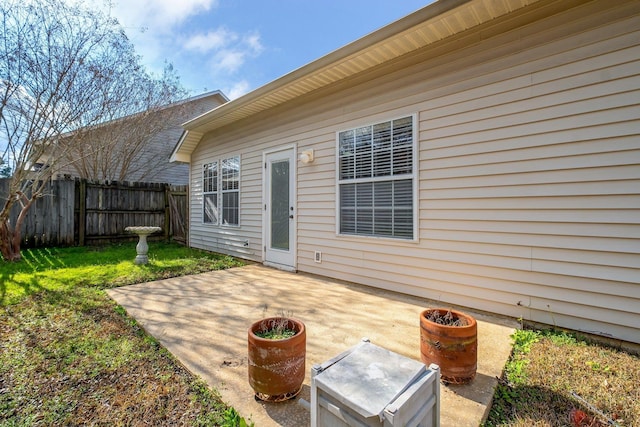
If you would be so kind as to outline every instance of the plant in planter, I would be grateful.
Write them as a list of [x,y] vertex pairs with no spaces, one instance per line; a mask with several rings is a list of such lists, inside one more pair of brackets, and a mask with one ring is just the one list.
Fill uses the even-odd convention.
[[420,341],[421,359],[427,365],[434,363],[440,366],[442,382],[454,384],[463,384],[469,382],[475,377],[477,368],[477,322],[472,316],[456,310],[440,308],[429,308],[420,314]]
[[306,329],[304,323],[294,318],[281,316],[262,319],[252,324],[248,331],[248,369],[249,383],[254,390],[258,399],[273,402],[283,401],[293,398],[300,392],[305,375],[306,345]]

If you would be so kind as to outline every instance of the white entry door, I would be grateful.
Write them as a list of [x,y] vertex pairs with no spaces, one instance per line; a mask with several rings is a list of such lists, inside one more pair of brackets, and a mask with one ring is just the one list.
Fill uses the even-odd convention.
[[265,154],[264,215],[265,263],[280,268],[288,270],[295,270],[295,226],[296,222],[295,201],[295,157],[294,148]]

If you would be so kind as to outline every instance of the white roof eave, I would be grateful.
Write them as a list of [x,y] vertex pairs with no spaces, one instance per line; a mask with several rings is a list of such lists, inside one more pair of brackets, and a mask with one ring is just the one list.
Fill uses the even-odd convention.
[[440,0],[316,60],[242,96],[187,122],[182,126],[191,134],[173,150],[176,158],[181,154],[190,154],[197,144],[187,143],[198,135],[202,136],[206,133],[289,101],[310,92],[335,83],[416,50],[538,1],[534,0]]

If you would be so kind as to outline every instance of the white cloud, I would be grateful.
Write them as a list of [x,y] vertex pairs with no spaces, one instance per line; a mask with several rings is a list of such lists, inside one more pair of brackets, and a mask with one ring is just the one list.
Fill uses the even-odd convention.
[[213,74],[227,73],[232,74],[238,71],[244,64],[248,58],[255,57],[261,53],[263,49],[260,39],[260,35],[256,32],[252,32],[243,36],[223,28],[214,31],[190,37],[184,44],[184,48],[204,53],[211,53],[209,63]]
[[238,50],[225,50],[227,49],[217,52],[213,59],[212,64],[214,71],[217,67],[218,71],[225,71],[229,73],[234,73],[244,64],[246,56],[246,52]]
[[125,29],[128,36],[136,47],[136,51],[142,55],[146,64],[153,70],[157,72],[161,70],[161,66],[176,42],[176,30],[190,18],[199,14],[205,13],[218,5],[218,0],[115,0],[114,4],[107,11],[110,15],[115,17]]
[[[231,86],[225,93],[233,94],[237,97],[249,91],[249,82],[232,83],[249,61],[259,56],[264,50],[259,31],[237,31],[227,25],[211,26],[211,22],[216,22],[218,17],[217,8],[223,0],[114,0],[106,12],[119,20],[137,51],[142,57],[143,64],[153,73],[160,74],[167,61],[173,64],[182,78],[183,83],[190,89],[214,86]],[[217,21],[221,24],[225,21]]]
[[236,41],[238,38],[237,34],[230,31],[223,27],[221,27],[214,31],[210,31],[204,34],[198,34],[188,38],[184,44],[184,47],[188,50],[193,50],[204,53],[214,50],[220,49]]
[[250,88],[250,84],[246,80],[242,80],[233,84],[232,86],[223,90],[224,93],[232,100],[237,98],[249,92]]
[[219,4],[217,0],[130,0],[117,0],[111,11],[125,27],[143,27],[154,33],[170,32],[172,28],[181,23],[191,16],[203,12],[207,11]]
[[[148,45],[152,40],[156,42],[170,37],[175,40],[175,34],[179,27],[191,18],[206,13],[219,6],[219,0],[104,0],[100,1],[92,0],[62,0],[70,5],[80,5],[91,8],[98,8],[106,15],[117,19],[126,31],[127,35],[137,45],[140,38]],[[27,2],[38,0],[22,0]]]
[[262,52],[263,48],[263,47],[260,41],[260,35],[257,33],[253,33],[246,36],[244,40],[246,45],[252,50],[254,54],[258,54]]

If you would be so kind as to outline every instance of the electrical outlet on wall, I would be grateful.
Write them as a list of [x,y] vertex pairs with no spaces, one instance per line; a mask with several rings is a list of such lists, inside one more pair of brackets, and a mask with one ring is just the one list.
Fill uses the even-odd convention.
[[314,261],[317,263],[321,263],[322,261],[322,252],[318,251],[315,251],[314,254]]

